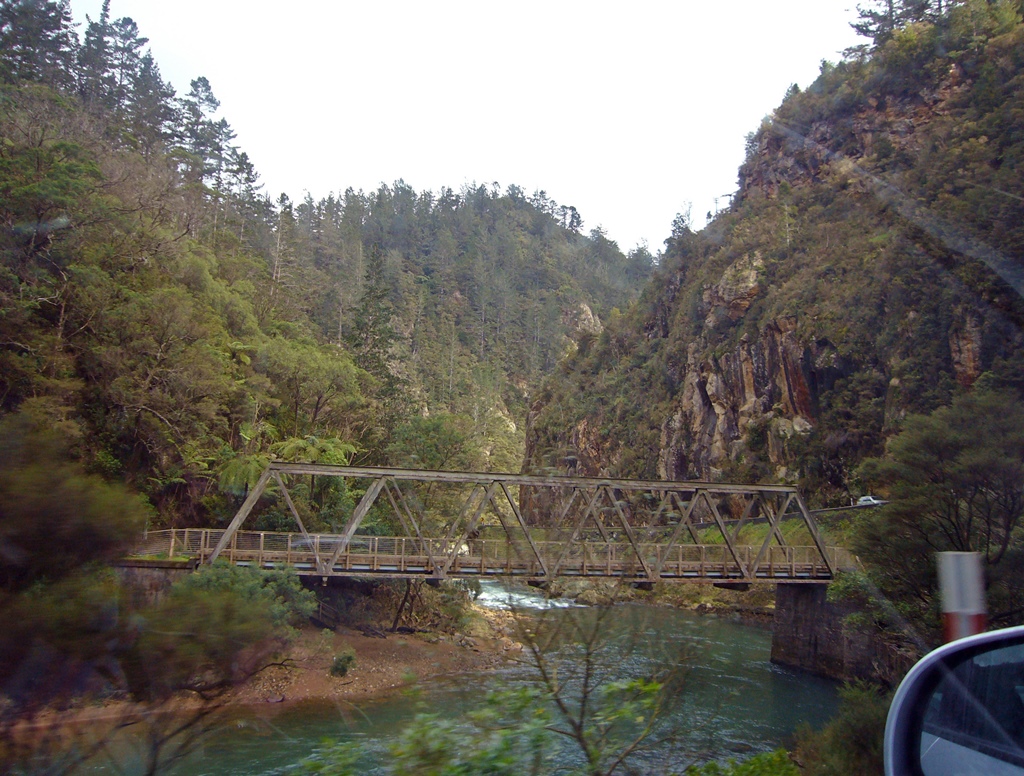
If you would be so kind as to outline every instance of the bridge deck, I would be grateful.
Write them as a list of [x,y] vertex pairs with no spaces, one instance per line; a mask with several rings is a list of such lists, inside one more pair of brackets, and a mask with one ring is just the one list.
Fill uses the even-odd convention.
[[[514,542],[507,539],[473,539],[455,546],[450,540],[355,535],[347,542],[342,535],[236,531],[219,557],[230,562],[268,569],[290,567],[300,575],[420,578],[455,578],[514,577],[542,581],[556,576],[650,580],[652,576],[663,580],[777,582],[827,582],[834,576],[816,546],[771,546],[758,558],[760,547],[735,546],[735,554],[724,544],[707,545],[642,542],[635,548],[627,542],[546,541]],[[149,532],[135,554],[208,559],[225,531],[208,529],[181,529]],[[834,568],[850,568],[855,564],[852,555],[842,548],[827,548]],[[638,562],[637,549],[651,573]]]

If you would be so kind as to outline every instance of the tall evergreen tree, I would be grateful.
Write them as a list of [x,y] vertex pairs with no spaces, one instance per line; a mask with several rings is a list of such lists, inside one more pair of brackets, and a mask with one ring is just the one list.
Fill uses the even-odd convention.
[[7,82],[28,81],[45,83],[58,88],[68,88],[74,85],[77,42],[68,0],[0,0],[0,78]]
[[259,182],[259,175],[247,154],[237,148],[231,147],[227,172],[230,182],[230,188],[233,194],[232,200],[238,225],[238,236],[240,240],[245,239],[247,223],[257,217],[261,205],[259,191],[262,186]]
[[942,0],[873,0],[868,6],[858,5],[858,21],[850,24],[858,33],[873,40],[876,45],[881,45],[891,38],[896,30],[905,25],[941,16],[943,12]]
[[91,108],[99,104],[111,90],[109,82],[111,25],[110,24],[110,0],[104,0],[99,19],[95,21],[88,16],[83,43],[78,52],[79,93],[87,107]]
[[190,92],[180,103],[182,118],[182,132],[186,150],[192,157],[188,172],[194,180],[202,181],[212,172],[211,153],[216,141],[216,130],[212,115],[219,108],[220,103],[214,95],[207,77],[202,76],[190,81]]
[[373,249],[367,257],[363,293],[354,315],[352,327],[346,339],[355,357],[356,364],[379,379],[386,389],[397,387],[397,381],[389,366],[390,352],[396,337],[391,323],[393,308],[389,299],[389,289],[385,274],[384,260],[379,250]]
[[137,24],[130,18],[125,17],[115,21],[111,27],[110,75],[111,92],[108,99],[111,108],[119,112],[123,111],[128,103],[139,75],[142,61],[142,49],[149,39],[140,36]]
[[139,141],[142,151],[148,155],[160,145],[170,140],[175,133],[179,117],[174,101],[175,95],[174,89],[162,79],[159,68],[153,58],[151,53],[147,52],[140,61],[128,102],[126,106],[126,124],[135,138]]

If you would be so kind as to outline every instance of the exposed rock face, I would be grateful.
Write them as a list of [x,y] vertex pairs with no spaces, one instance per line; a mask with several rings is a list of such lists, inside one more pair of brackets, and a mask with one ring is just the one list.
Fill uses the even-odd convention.
[[575,306],[565,310],[562,315],[562,322],[566,329],[567,336],[575,340],[586,334],[600,334],[603,328],[601,323],[588,304],[580,303]]
[[[670,360],[672,373],[666,377],[678,386],[670,414],[659,420],[661,432],[657,477],[670,480],[712,480],[718,478],[725,464],[742,456],[751,424],[761,424],[768,457],[779,475],[785,475],[787,441],[796,435],[807,434],[814,426],[820,392],[831,387],[848,368],[827,339],[807,345],[798,339],[796,317],[784,317],[769,322],[755,339],[743,334],[735,347],[715,355],[708,343],[718,320],[738,321],[763,291],[759,275],[763,262],[757,257],[745,257],[728,268],[717,283],[704,289],[701,304],[705,333],[688,344],[682,358]],[[565,473],[584,476],[603,476],[614,470],[621,452],[615,440],[603,441],[592,418],[584,418],[566,430],[565,447],[572,452],[559,466]],[[648,338],[662,337],[669,329],[668,315],[681,284],[675,279],[665,288],[663,313],[655,315],[645,328]],[[531,460],[533,437],[527,430],[527,460]]]
[[[752,137],[731,208],[698,233],[678,229],[667,242],[660,273],[632,313],[585,341],[541,393],[527,420],[526,466],[581,475],[652,476],[675,480],[739,478],[799,482],[832,502],[848,498],[859,461],[880,453],[907,413],[929,413],[987,373],[1016,386],[1024,367],[1024,302],[988,249],[1019,257],[1017,193],[970,187],[963,195],[964,160],[968,148],[985,176],[1004,169],[1005,154],[993,152],[994,137],[961,133],[964,121],[979,109],[969,74],[957,68],[923,80],[917,90],[879,80],[884,70],[864,65],[828,72],[809,91],[792,95]],[[1015,191],[1017,179],[1005,175],[1004,184]]]
[[703,301],[710,311],[704,325],[714,329],[717,320],[726,317],[732,321],[739,319],[746,313],[754,299],[762,292],[758,273],[764,270],[764,262],[758,257],[741,259],[730,267],[715,286],[705,290],[703,296]]
[[[687,345],[686,356],[673,378],[681,388],[676,395],[674,411],[662,421],[658,476],[667,479],[716,479],[727,462],[743,454],[743,441],[752,422],[766,424],[769,460],[778,468],[784,467],[785,441],[795,434],[805,434],[814,427],[820,389],[830,387],[845,368],[834,348],[826,339],[806,346],[797,336],[797,317],[782,317],[766,323],[757,339],[744,334],[735,347],[718,355],[709,355],[709,342],[718,321],[736,322],[745,316],[755,300],[764,292],[762,277],[765,264],[758,255],[743,257],[727,268],[717,283],[703,290],[704,333]],[[673,296],[680,283],[668,290]]]
[[879,153],[885,146],[887,154],[895,152],[915,153],[920,148],[921,130],[942,107],[935,108],[963,90],[951,75],[936,91],[926,91],[914,98],[868,98],[865,107],[849,119],[849,126],[841,128],[828,121],[816,122],[802,133],[800,128],[785,127],[779,134],[766,137],[757,149],[754,164],[745,166],[740,175],[740,195],[745,195],[756,189],[770,196],[776,195],[781,184],[806,183],[819,180],[821,172],[828,169],[837,135],[846,133],[854,142],[843,143],[843,156],[846,162],[856,162],[866,156]]
[[[794,441],[814,431],[821,415],[823,398],[843,379],[866,370],[878,376],[879,385],[889,384],[881,400],[897,414],[901,385],[879,352],[873,365],[849,359],[826,337],[813,334],[816,327],[795,315],[759,319],[756,326],[741,327],[767,289],[762,277],[763,261],[758,255],[747,255],[728,265],[717,279],[700,289],[699,301],[692,315],[702,326],[689,340],[675,336],[684,285],[681,272],[667,278],[641,330],[648,340],[662,340],[669,349],[662,378],[671,386],[671,402],[650,406],[649,422],[659,433],[655,475],[666,480],[716,480],[725,476],[729,467],[753,458],[769,465],[770,475],[778,481],[794,481],[800,473],[793,466]],[[621,431],[608,417],[592,416],[574,420],[560,431],[558,447],[566,452],[564,460],[552,462],[561,472],[584,476],[619,475],[624,451]],[[970,387],[986,368],[985,339],[991,325],[974,309],[963,305],[952,311],[948,332],[947,363],[959,385]],[[578,334],[598,334],[601,326],[582,307],[567,314],[566,321]],[[526,461],[536,461],[532,422],[544,408],[538,403],[528,417]],[[919,324],[917,312],[907,312],[904,325],[909,329]],[[646,396],[626,394],[617,400],[645,404]]]
[[957,310],[954,320],[954,324],[949,333],[949,342],[954,372],[958,383],[965,387],[971,386],[983,370],[982,363],[982,320],[975,311],[962,308]]
[[598,317],[586,303],[581,303],[563,310],[561,317],[561,322],[565,330],[561,351],[561,359],[566,357],[577,351],[579,344],[584,338],[597,336],[603,331],[603,327]]
[[591,422],[585,418],[570,430],[570,446],[575,452],[575,456],[565,461],[566,473],[570,475],[591,476],[599,476],[605,473],[609,457],[615,453],[607,449],[601,442]]
[[658,476],[667,479],[715,479],[721,472],[722,465],[742,452],[737,448],[752,422],[769,423],[768,434],[780,443],[768,447],[769,459],[777,466],[784,465],[784,440],[795,434],[805,434],[813,427],[820,387],[830,386],[841,372],[841,359],[825,340],[808,347],[801,344],[794,333],[795,319],[779,319],[769,324],[755,342],[744,336],[738,347],[717,357],[699,356],[707,350],[700,341],[689,344],[685,363],[678,377],[682,390],[677,394],[674,413],[662,422]]

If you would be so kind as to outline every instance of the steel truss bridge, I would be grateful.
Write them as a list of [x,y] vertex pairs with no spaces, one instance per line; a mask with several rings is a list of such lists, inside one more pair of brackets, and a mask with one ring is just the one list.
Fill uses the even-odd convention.
[[[811,515],[795,487],[784,486],[636,480],[349,467],[274,462],[263,473],[226,529],[183,529],[149,532],[136,553],[211,562],[219,558],[267,569],[291,567],[301,575],[444,579],[508,576],[539,582],[561,577],[615,578],[642,583],[670,580],[723,583],[829,582],[838,570],[855,566],[855,558],[844,549],[826,547]],[[344,526],[334,533],[309,532],[290,494],[303,477],[326,477],[343,478],[350,493],[363,494]],[[299,530],[289,532],[241,530],[273,483]],[[787,543],[782,523],[796,520],[803,528],[804,544]]]

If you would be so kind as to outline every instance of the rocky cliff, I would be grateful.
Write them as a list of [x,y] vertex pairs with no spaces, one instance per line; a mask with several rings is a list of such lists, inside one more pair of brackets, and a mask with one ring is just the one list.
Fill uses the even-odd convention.
[[659,274],[633,310],[585,336],[535,401],[527,423],[527,469],[679,479],[799,480],[824,501],[842,502],[856,492],[855,465],[866,455],[876,455],[907,413],[930,411],[980,380],[1017,383],[1024,372],[1024,309],[1016,276],[1024,262],[1024,185],[1018,169],[1024,159],[1024,142],[1011,115],[1024,106],[1017,84],[1024,80],[1024,35],[1018,23],[968,54],[928,49],[926,29],[919,30],[914,56],[888,50],[834,67],[826,66],[817,82],[803,94],[795,90],[751,139],[734,205],[698,233],[680,227],[666,243]]
[[743,443],[753,424],[766,424],[768,446],[765,452],[768,461],[778,468],[785,465],[785,441],[795,434],[807,434],[818,415],[819,387],[827,387],[838,373],[836,352],[827,341],[804,344],[794,335],[796,320],[792,316],[767,322],[759,338],[752,340],[744,334],[736,348],[716,356],[706,352],[706,343],[698,339],[687,345],[685,361],[676,379],[683,388],[676,394],[672,413],[661,422],[658,476],[665,479],[719,479],[726,464],[744,454]]

